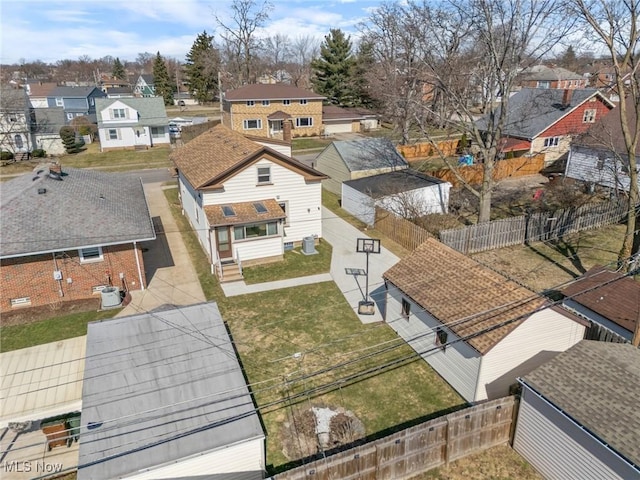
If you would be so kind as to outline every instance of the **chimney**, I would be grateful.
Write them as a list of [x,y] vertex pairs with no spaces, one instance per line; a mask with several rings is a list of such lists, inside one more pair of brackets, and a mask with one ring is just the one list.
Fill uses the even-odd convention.
[[292,123],[291,119],[287,119],[283,120],[283,140],[286,142],[291,143],[292,139]]
[[562,100],[562,104],[563,108],[569,107],[571,103],[573,93],[573,89],[564,89],[563,94]]

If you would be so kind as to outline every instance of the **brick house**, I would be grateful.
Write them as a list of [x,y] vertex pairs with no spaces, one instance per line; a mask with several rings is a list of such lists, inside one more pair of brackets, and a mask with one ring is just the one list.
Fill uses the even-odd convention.
[[83,169],[65,168],[53,164],[36,167],[34,171],[3,183],[0,199],[0,211],[3,223],[0,244],[0,277],[3,283],[0,298],[0,312],[5,313],[21,307],[34,307],[84,299],[99,298],[100,291],[107,286],[114,286],[124,291],[144,289],[146,285],[141,247],[139,242],[155,239],[155,233],[140,180],[129,176]]
[[[597,90],[589,89],[556,89],[524,88],[509,98],[507,116],[500,150],[505,156],[511,152],[514,156],[545,154],[545,164],[551,163],[568,153],[572,138],[585,131],[599,119],[608,114],[615,105]],[[501,106],[495,111],[479,120],[477,125],[481,130],[494,119],[499,118]]]
[[321,134],[323,130],[322,102],[326,97],[294,86],[282,84],[251,84],[225,93],[223,99],[223,106],[222,123],[226,126],[241,133],[256,136],[279,139],[284,139],[284,123],[290,120],[292,127],[292,137],[317,136]]
[[536,65],[522,71],[520,75],[520,86],[527,88],[558,89],[579,89],[588,87],[589,78],[561,67],[550,67],[543,65]]

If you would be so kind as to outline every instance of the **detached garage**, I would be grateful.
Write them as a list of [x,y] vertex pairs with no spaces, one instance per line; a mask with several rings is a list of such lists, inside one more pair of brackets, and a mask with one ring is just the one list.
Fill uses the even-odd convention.
[[342,208],[366,224],[372,226],[375,222],[375,207],[381,207],[396,215],[405,217],[420,216],[432,213],[447,213],[449,197],[450,183],[421,173],[411,169],[405,169],[347,181],[342,184]]
[[547,479],[569,480],[598,479],[604,480],[640,478],[640,409],[637,402],[640,397],[640,350],[634,345],[583,340],[520,379],[522,394],[514,440],[514,449],[528,461]]

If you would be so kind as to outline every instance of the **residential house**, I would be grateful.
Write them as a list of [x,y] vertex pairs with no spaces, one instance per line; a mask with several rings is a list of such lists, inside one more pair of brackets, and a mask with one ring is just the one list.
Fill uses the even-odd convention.
[[[503,142],[500,146],[502,154],[506,155],[512,152],[515,156],[545,154],[545,164],[549,164],[569,152],[571,140],[577,135],[585,131],[597,120],[609,113],[615,105],[599,92],[591,89],[536,89],[524,88],[509,98],[506,121],[503,131]],[[501,106],[496,111],[480,119],[477,124],[482,131],[489,122],[499,119]]]
[[15,158],[19,160],[28,158],[29,153],[34,148],[33,133],[34,127],[33,110],[30,106],[26,91],[21,88],[15,88],[3,84],[0,88],[0,150],[11,152]]
[[138,480],[149,479],[201,479],[205,478],[251,480],[262,479],[266,470],[265,449],[265,435],[234,347],[216,303],[204,303],[195,305],[97,322],[88,324],[82,403],[78,479],[105,480],[124,477]]
[[34,148],[43,149],[48,155],[61,155],[65,153],[65,148],[59,133],[62,126],[65,126],[65,113],[62,107],[54,108],[38,108],[34,109],[35,120],[34,137]]
[[558,89],[578,89],[587,88],[589,83],[589,78],[561,67],[550,67],[543,65],[536,65],[525,69],[519,75],[519,83],[522,87],[527,88]]
[[117,88],[130,88],[130,82],[126,79],[121,79],[104,74],[102,74],[100,78],[100,87],[106,94],[108,89]]
[[49,108],[60,107],[64,108],[67,124],[76,117],[83,116],[87,116],[92,123],[97,123],[95,103],[96,99],[106,97],[106,94],[96,87],[64,86],[58,86],[49,93],[47,97],[47,103]]
[[233,130],[245,134],[270,138],[283,139],[286,120],[292,123],[292,137],[319,136],[322,132],[323,127],[322,114],[322,102],[325,97],[310,91],[301,89],[292,85],[278,84],[252,84],[226,92],[223,98],[223,106],[222,123]]
[[189,220],[216,273],[225,280],[231,278],[223,270],[223,264],[230,264],[237,274],[243,265],[281,259],[285,250],[301,244],[304,238],[320,238],[322,234],[321,207],[321,181],[326,177],[319,172],[269,147],[251,140],[223,125],[219,124],[176,150],[171,157],[177,169],[183,211]]
[[107,98],[130,98],[134,97],[133,89],[130,87],[110,87],[103,90],[107,94]]
[[632,345],[584,340],[521,378],[522,391],[513,444],[513,448],[521,455],[546,479],[568,480],[597,479],[640,479],[640,410],[637,405],[640,394],[640,350]]
[[127,98],[111,99],[105,98],[96,100],[96,108],[98,120],[98,130],[102,151],[118,149],[146,149],[158,145],[170,143],[169,130],[169,122],[162,97],[152,97],[150,98]]
[[30,103],[33,108],[48,108],[48,103],[47,98],[52,91],[57,87],[57,84],[53,82],[29,82],[24,85],[24,89],[26,90]]
[[367,225],[375,225],[376,208],[382,208],[390,214],[404,218],[416,218],[433,213],[443,214],[448,212],[450,183],[424,174],[412,169],[404,169],[342,182],[341,206],[344,210],[350,213]]
[[[617,107],[613,112],[595,123],[582,135],[573,140],[566,164],[565,173],[566,177],[575,179],[590,184],[595,184],[613,189],[628,191],[630,186],[629,167],[629,159],[623,135],[619,111]],[[640,124],[638,120],[638,111],[631,96],[626,101],[628,126],[631,133],[635,132]],[[640,155],[640,141],[635,150],[636,160]]]
[[409,168],[409,164],[400,154],[390,140],[383,138],[369,138],[347,141],[335,141],[330,144],[316,157],[314,164],[316,169],[329,177],[323,183],[323,188],[337,195],[342,195],[342,182],[403,169]]
[[376,114],[366,109],[358,108],[345,108],[332,105],[324,105],[322,109],[322,116],[324,128],[323,134],[327,136],[333,135],[339,133],[355,133],[373,130],[379,128],[379,119]]
[[0,240],[0,277],[2,281],[0,308],[1,313],[28,306],[56,305],[65,302],[98,298],[105,287],[113,286],[124,291],[144,289],[146,285],[141,243],[156,238],[140,179],[125,175],[86,169],[63,168],[58,164],[36,166],[34,171],[4,182],[0,194],[0,212],[2,219],[2,236]]
[[150,74],[140,74],[137,79],[134,86],[134,94],[138,97],[156,97],[155,91],[154,76]]
[[383,274],[387,290],[385,313],[385,321],[443,378],[467,401],[475,402],[507,395],[519,376],[524,375],[551,358],[583,339],[586,322],[559,307],[551,306],[545,298],[521,286],[514,281],[433,239],[429,239]]
[[565,308],[590,321],[590,326],[586,333],[586,339],[620,342],[631,342],[640,322],[640,282],[636,282],[633,278],[597,265],[588,271],[574,282],[562,289],[561,293],[567,297],[562,301]]

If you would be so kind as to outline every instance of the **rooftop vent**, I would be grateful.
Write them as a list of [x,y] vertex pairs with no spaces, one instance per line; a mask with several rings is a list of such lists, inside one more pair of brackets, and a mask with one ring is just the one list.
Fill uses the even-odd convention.
[[40,196],[41,195],[46,193],[46,188],[38,188],[37,192]]
[[50,171],[48,176],[53,179],[55,180],[62,181],[62,177],[60,173],[52,171]]

